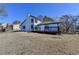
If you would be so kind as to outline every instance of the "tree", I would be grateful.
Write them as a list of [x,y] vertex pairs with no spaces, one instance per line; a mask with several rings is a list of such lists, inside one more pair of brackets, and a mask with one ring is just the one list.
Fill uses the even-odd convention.
[[13,20],[13,24],[19,24],[21,22],[19,20],[15,20],[14,22]]
[[8,15],[4,6],[0,6],[0,16],[8,16]]
[[3,23],[0,23],[0,27],[2,24]]
[[[8,15],[4,6],[0,5],[0,19],[3,20],[3,17],[9,16]],[[2,25],[2,22],[0,22],[0,25]]]
[[74,16],[70,15],[63,15],[60,19],[60,20],[62,23],[65,29],[65,32],[69,32],[69,31],[72,27],[72,30],[74,30],[73,25],[76,21],[77,20]]
[[43,21],[44,16],[40,15],[37,17],[37,18],[42,21]]

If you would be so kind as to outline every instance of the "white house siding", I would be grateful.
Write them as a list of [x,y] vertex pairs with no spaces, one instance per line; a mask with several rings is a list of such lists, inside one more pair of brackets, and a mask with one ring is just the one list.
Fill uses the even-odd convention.
[[20,24],[13,24],[13,31],[19,31],[20,29]]
[[[31,30],[30,26],[31,26],[30,22],[32,22],[28,19],[30,19],[28,16],[26,20],[25,20],[21,26],[21,30],[24,31],[30,32]],[[25,27],[25,28],[24,29],[24,27]]]
[[45,25],[38,25],[40,26],[36,26],[38,27],[37,31],[45,32],[44,31],[44,29]]
[[[51,32],[49,31],[54,32],[58,32],[58,26],[60,25],[56,24],[50,24],[44,25],[46,24],[42,25],[39,25],[38,27],[38,31],[45,32],[46,31]],[[45,28],[45,26],[48,26],[49,28],[47,31]],[[50,27],[51,27],[51,28],[50,29]]]
[[49,31],[56,31],[57,33],[58,29],[58,24],[49,24],[49,26],[48,24],[49,28],[51,27],[53,28],[49,29]]
[[[26,19],[24,23],[23,21],[23,24],[19,27],[21,27],[21,31],[26,31],[27,30],[26,25]],[[26,28],[23,28],[24,27]]]
[[[38,24],[42,23],[41,22],[40,20],[34,19],[34,21],[33,26],[35,30],[34,31],[38,30],[36,29]],[[36,21],[37,21],[37,22],[36,23]],[[36,28],[35,29],[35,27],[36,27]]]
[[[30,32],[33,31],[36,26],[37,25],[42,22],[40,21],[39,20],[34,18],[35,17],[28,16],[24,22],[21,26],[21,30],[24,31]],[[23,29],[23,26],[25,26],[25,29]],[[36,19],[37,23],[35,21]],[[33,27],[33,28],[30,27],[34,26]],[[33,18],[33,23],[32,21]]]
[[37,25],[41,23],[40,19],[39,21],[38,19],[36,24],[35,20],[37,19],[34,19],[34,25]]

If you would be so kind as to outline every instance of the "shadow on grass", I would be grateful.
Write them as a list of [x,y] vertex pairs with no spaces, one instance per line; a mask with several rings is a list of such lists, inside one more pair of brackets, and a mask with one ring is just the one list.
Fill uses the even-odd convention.
[[35,31],[31,31],[34,33],[46,34],[53,35],[61,35],[61,33],[59,32],[45,32]]

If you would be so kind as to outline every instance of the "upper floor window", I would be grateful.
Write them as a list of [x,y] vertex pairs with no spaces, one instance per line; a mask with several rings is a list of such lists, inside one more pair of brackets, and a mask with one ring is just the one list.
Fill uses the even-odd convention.
[[31,19],[31,23],[33,23],[33,19]]
[[37,30],[38,27],[36,25],[35,29]]
[[37,20],[35,20],[35,23],[37,23]]
[[79,27],[75,28],[78,29],[79,29]]

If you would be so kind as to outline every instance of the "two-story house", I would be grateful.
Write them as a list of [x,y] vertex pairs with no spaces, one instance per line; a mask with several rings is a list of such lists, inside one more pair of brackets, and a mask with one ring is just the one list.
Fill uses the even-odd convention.
[[26,18],[21,24],[20,26],[21,30],[21,31],[25,31],[28,32],[35,31],[37,25],[41,23],[41,20],[40,20],[36,17],[29,14],[28,14]]

